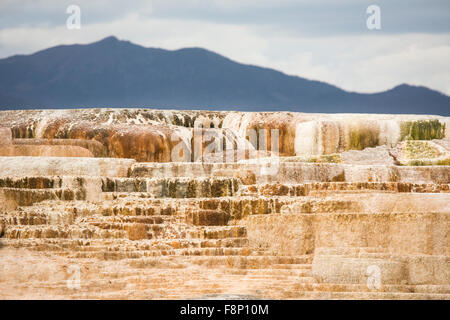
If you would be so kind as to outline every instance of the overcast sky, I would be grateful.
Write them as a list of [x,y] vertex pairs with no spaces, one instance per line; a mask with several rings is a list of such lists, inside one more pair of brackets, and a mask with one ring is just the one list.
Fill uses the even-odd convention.
[[[348,90],[362,92],[373,92],[385,90],[402,83],[427,86],[450,95],[450,0],[444,0],[340,0],[128,0],[76,0],[0,0],[0,58],[16,54],[28,54],[57,44],[89,43],[111,35],[148,47],[175,49],[186,47],[202,47],[219,53],[239,62],[274,68],[289,74],[328,82]],[[367,16],[366,9],[371,4],[377,4],[381,10],[381,30],[369,30],[366,25]],[[67,15],[66,10],[73,3],[81,8],[81,30],[68,30],[66,26]]]

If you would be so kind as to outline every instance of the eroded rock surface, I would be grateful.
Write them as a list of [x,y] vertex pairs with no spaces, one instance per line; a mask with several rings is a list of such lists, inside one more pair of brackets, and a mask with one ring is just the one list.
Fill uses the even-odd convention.
[[96,298],[119,299],[178,299],[222,297],[238,297],[245,299],[450,299],[450,205],[449,118],[433,116],[394,115],[327,115],[323,114],[166,111],[143,109],[88,109],[80,110],[0,111],[0,298],[75,299]]

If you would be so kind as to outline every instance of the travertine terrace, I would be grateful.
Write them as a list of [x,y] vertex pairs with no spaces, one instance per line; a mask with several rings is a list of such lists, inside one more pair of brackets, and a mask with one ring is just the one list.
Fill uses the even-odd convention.
[[245,298],[262,299],[450,299],[450,117],[395,115],[212,112],[204,111],[171,111],[144,109],[84,109],[69,110],[1,111],[0,117],[0,298],[135,299]]

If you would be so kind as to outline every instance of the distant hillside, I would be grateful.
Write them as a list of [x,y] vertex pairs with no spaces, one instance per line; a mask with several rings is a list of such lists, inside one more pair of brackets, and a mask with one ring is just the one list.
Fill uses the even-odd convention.
[[404,84],[387,91],[374,94],[364,94],[349,92],[323,82],[308,80],[300,77],[290,76],[275,70],[237,63],[218,54],[199,48],[189,48],[172,51],[154,48],[145,48],[111,36],[100,41],[86,45],[71,45],[57,46],[29,55],[18,55],[0,60],[0,109],[111,107],[168,107],[178,109],[200,109],[258,111],[288,111],[336,113],[347,112],[370,113],[397,113],[450,115],[450,97],[424,87],[417,87]]

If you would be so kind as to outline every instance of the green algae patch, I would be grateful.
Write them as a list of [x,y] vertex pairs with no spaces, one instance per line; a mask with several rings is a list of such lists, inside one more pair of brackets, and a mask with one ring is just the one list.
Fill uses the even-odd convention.
[[420,141],[408,140],[403,142],[401,151],[402,155],[400,161],[402,165],[413,166],[427,166],[446,165],[450,165],[450,161],[449,152],[437,145],[430,141]]
[[402,122],[400,130],[401,140],[424,140],[441,139],[445,137],[445,122],[443,125],[439,120],[435,119],[436,120],[424,120],[410,121]]
[[412,160],[408,162],[405,164],[403,165],[410,166],[437,166],[441,165],[448,166],[450,165],[450,158],[446,158],[442,159],[433,159],[429,160],[419,159]]
[[441,154],[438,150],[425,141],[419,141],[407,140],[405,145],[404,148],[404,156],[409,159],[425,159],[436,158],[440,156]]
[[341,163],[341,158],[340,154],[334,153],[335,154],[319,155],[314,155],[307,157],[302,156],[282,157],[280,159],[281,162],[297,162],[318,163]]
[[367,127],[358,127],[356,128],[351,128],[349,134],[349,141],[347,150],[362,150],[369,147],[375,147],[379,145],[379,129],[377,130],[373,128]]

